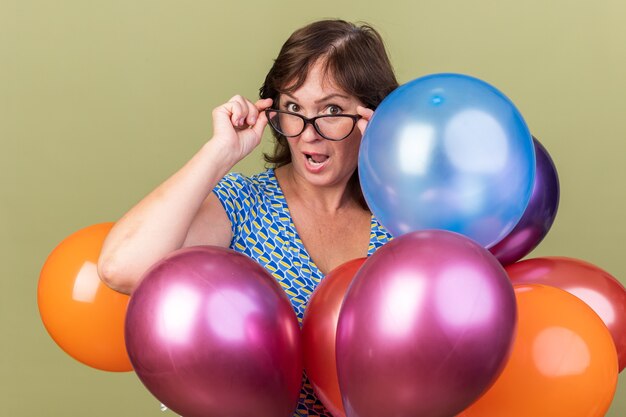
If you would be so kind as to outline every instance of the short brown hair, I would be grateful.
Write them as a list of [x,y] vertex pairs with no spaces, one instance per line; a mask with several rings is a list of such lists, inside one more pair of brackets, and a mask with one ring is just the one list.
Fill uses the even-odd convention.
[[[291,93],[303,85],[310,70],[319,60],[323,59],[324,71],[331,74],[336,84],[347,93],[356,97],[368,108],[375,109],[384,98],[398,86],[392,66],[386,52],[382,38],[374,28],[367,24],[358,25],[341,20],[323,20],[315,22],[295,31],[283,45],[260,90],[260,98],[272,98],[276,104],[281,93]],[[273,131],[276,142],[273,154],[264,154],[265,160],[270,166],[279,167],[291,163],[291,154],[285,137]]]

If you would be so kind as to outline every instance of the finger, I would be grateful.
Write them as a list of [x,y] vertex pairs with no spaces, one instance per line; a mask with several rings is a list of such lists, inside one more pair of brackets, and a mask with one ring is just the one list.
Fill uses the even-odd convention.
[[233,126],[237,127],[241,127],[245,118],[244,114],[244,110],[240,103],[235,101],[231,101],[224,104],[224,109],[229,113],[231,122]]
[[259,99],[256,103],[252,104],[250,101],[248,107],[249,114],[247,120],[247,124],[251,127],[256,123],[261,113],[264,113],[264,110],[272,106],[271,105],[273,100],[270,98],[266,99]]
[[364,134],[369,121],[375,112],[371,109],[360,106],[357,106],[357,112],[361,117],[357,123],[357,127],[363,136],[363,134]]
[[261,111],[255,124],[251,127],[252,129],[259,138],[262,137],[263,132],[268,123],[268,120],[266,115],[265,112]]
[[227,102],[218,107],[213,110],[213,117],[215,121],[220,120],[226,120],[233,126],[237,127],[242,112],[239,104],[235,102]]
[[360,119],[357,123],[357,127],[361,133],[363,136],[367,127],[368,121],[365,119]]
[[233,114],[231,118],[233,125],[237,127],[242,127],[244,124],[249,112],[248,102],[245,98],[240,95],[235,95],[226,104],[231,106],[233,110]]
[[357,106],[357,114],[359,114],[362,118],[367,120],[368,121],[369,121],[374,113],[374,110],[361,106]]
[[257,100],[253,105],[251,102],[248,102],[249,114],[247,121],[249,126],[253,126],[258,118],[260,113],[271,106],[273,101],[270,97],[269,98]]
[[245,103],[247,110],[247,116],[245,121],[247,125],[251,127],[252,126],[254,125],[258,117],[259,113],[259,111],[255,105],[255,104],[250,101],[246,99]]
[[273,103],[273,99],[269,98],[265,98],[267,99],[262,99],[258,100],[255,104],[256,108],[260,111],[264,111],[266,109],[271,107]]

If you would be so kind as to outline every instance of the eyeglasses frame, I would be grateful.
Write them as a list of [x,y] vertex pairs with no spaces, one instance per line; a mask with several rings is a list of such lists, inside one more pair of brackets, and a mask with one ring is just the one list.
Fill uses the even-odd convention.
[[[311,124],[319,135],[326,140],[337,142],[344,140],[352,134],[356,126],[358,120],[363,117],[359,115],[348,114],[326,115],[321,115],[310,118],[308,118],[298,113],[275,109],[265,109],[265,113],[267,117],[269,125],[278,133],[287,138],[295,137],[300,135],[305,131],[308,124]],[[317,119],[328,118],[336,118],[339,117],[347,117],[353,119],[353,126],[349,133],[339,139],[333,139],[326,136],[321,132],[316,123]],[[298,117],[304,121],[303,129],[298,134],[292,135],[286,135],[277,129],[270,121],[270,112],[292,115]]]

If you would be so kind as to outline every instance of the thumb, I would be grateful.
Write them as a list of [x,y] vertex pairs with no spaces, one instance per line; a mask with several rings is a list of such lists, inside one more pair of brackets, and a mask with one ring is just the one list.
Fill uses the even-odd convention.
[[264,111],[260,111],[258,118],[254,125],[253,124],[252,129],[259,138],[262,136],[264,130],[268,123],[268,120],[266,115]]

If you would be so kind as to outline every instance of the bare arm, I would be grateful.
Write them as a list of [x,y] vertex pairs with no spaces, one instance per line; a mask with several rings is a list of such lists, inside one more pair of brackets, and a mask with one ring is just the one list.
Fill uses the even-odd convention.
[[129,294],[135,289],[147,269],[170,252],[185,246],[204,244],[228,246],[232,238],[230,222],[221,204],[212,191],[222,177],[238,162],[251,152],[260,142],[267,120],[262,110],[271,105],[271,99],[261,100],[254,104],[239,96],[235,96],[227,103],[213,110],[214,136],[178,171],[139,202],[116,223],[104,242],[98,265],[98,271],[101,278],[107,285],[115,290]]

